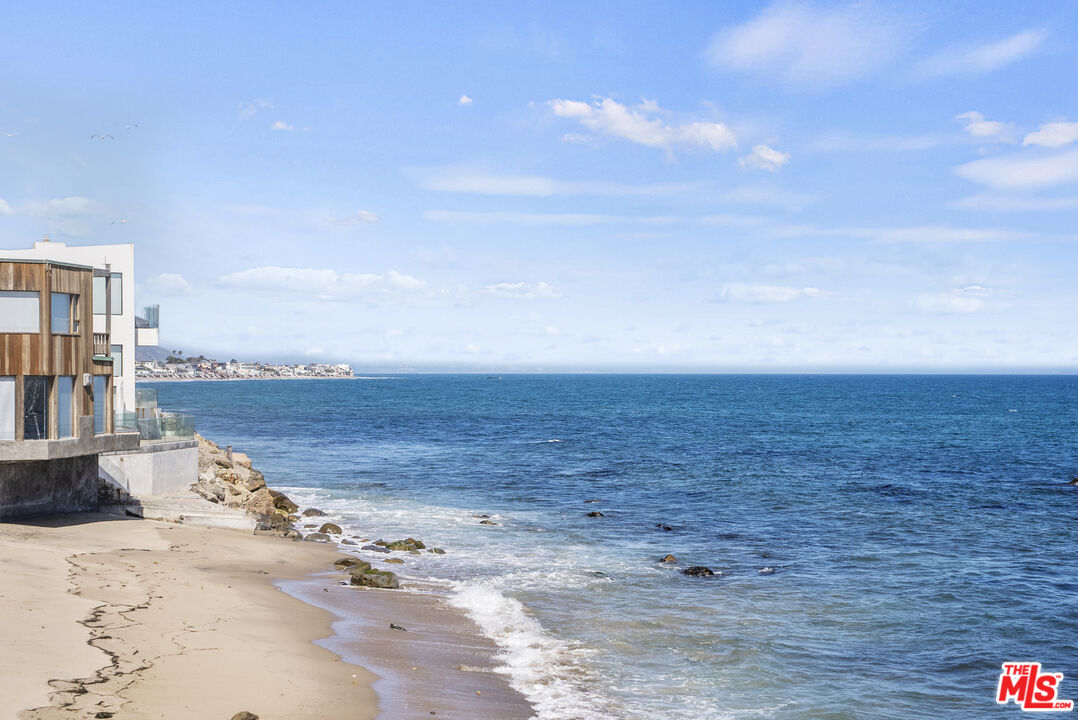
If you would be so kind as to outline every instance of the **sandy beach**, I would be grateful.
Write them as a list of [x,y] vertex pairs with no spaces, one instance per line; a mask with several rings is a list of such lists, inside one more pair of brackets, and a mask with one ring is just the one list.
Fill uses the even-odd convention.
[[[97,514],[78,514],[0,525],[0,604],[5,622],[0,625],[0,718],[230,718],[244,710],[263,718],[377,717],[381,692],[389,703],[386,717],[530,717],[529,705],[494,673],[461,671],[492,666],[493,645],[479,637],[473,624],[428,595],[344,587],[331,565],[340,555],[333,546]],[[377,660],[380,677],[346,660],[361,657]],[[325,597],[319,608],[292,595]],[[389,629],[390,621],[408,630]]]

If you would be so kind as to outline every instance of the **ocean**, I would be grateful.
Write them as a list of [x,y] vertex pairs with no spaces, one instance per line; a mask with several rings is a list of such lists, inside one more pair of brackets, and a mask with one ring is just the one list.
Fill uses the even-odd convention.
[[[417,538],[448,553],[408,556],[398,575],[433,581],[500,646],[499,667],[545,719],[973,718],[1018,716],[1021,710],[994,702],[1002,662],[1036,661],[1047,671],[1065,673],[1060,697],[1078,699],[1078,488],[1066,483],[1078,475],[1078,376],[597,375],[407,375],[357,380],[155,383],[162,408],[195,414],[199,433],[249,453],[270,482],[303,505],[321,508],[358,537]],[[716,575],[690,578],[681,568],[707,565]]]

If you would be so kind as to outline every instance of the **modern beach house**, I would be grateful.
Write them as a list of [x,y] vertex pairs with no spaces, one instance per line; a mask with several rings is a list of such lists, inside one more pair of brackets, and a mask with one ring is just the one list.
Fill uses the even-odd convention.
[[[101,453],[138,449],[139,432],[117,432],[114,423],[114,365],[109,310],[112,279],[108,269],[49,260],[15,259],[0,256],[0,520],[52,512],[91,510],[98,506],[98,460]],[[104,327],[94,328],[94,286],[100,280],[106,302]]]

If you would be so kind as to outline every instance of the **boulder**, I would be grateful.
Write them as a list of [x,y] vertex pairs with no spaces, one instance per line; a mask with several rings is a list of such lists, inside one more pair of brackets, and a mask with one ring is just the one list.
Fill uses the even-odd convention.
[[318,509],[312,508],[303,511],[302,517],[306,518],[311,517],[323,517],[328,514]]
[[384,547],[394,551],[417,551],[421,549],[425,549],[425,545],[423,543],[412,538],[385,543],[381,541],[375,544],[384,544]]
[[250,458],[245,453],[237,452],[233,452],[232,461],[234,466],[239,466],[250,469],[252,464]]
[[399,581],[396,575],[391,572],[372,569],[366,572],[360,573],[353,573],[350,578],[350,584],[356,586],[362,586],[387,589],[396,589],[400,587]]
[[436,547],[428,549],[428,552],[436,554],[446,554],[446,551],[441,548]]
[[288,514],[293,514],[299,512],[299,506],[293,502],[284,494],[277,491],[269,490],[269,492],[273,498],[275,508],[283,510]]
[[322,533],[316,533],[307,534],[304,538],[305,541],[320,542],[331,542],[331,538],[329,535]]
[[673,529],[672,527],[666,524],[661,523],[657,523],[656,527],[664,531],[672,531]]
[[256,715],[248,711],[242,711],[232,716],[231,720],[259,720],[259,716]]
[[715,574],[711,569],[705,566],[691,566],[682,570],[682,573],[691,576],[711,576]]
[[381,546],[371,544],[369,545],[365,545],[361,547],[361,550],[372,551],[383,553],[387,553],[391,552],[386,548]]
[[404,564],[404,560],[400,558],[392,557],[385,560],[386,563],[397,564]]
[[327,522],[320,527],[318,532],[327,534],[338,535],[342,534],[342,529],[336,524]]
[[365,573],[371,571],[372,567],[371,563],[363,561],[357,561],[356,565],[348,569],[349,574],[360,574]]
[[264,487],[263,488],[251,494],[246,501],[245,506],[248,511],[263,515],[274,515],[276,510],[274,503],[274,499],[271,491]]
[[227,456],[222,455],[214,458],[214,464],[222,468],[232,468],[233,464],[228,460]]
[[282,534],[282,537],[292,539],[302,539],[303,537],[302,533],[294,529],[289,529]]
[[345,557],[337,559],[334,563],[334,566],[340,568],[347,568],[352,567],[362,562],[362,561],[352,557]]
[[244,484],[244,487],[250,492],[255,492],[266,487],[266,485],[263,474],[256,470],[252,470]]
[[667,554],[667,555],[663,557],[660,561],[662,563],[673,563],[678,561],[675,556],[671,554]]
[[497,525],[497,523],[493,521],[488,519],[483,519],[485,520],[481,520],[479,524],[490,525]]
[[358,544],[354,541],[350,539],[346,538],[342,539],[341,538],[340,544],[343,545],[347,545],[354,546]]

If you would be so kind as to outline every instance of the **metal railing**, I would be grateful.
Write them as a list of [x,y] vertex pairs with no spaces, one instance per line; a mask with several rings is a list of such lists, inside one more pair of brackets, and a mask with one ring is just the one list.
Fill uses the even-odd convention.
[[108,333],[93,333],[93,355],[98,356],[111,357],[111,353],[110,338]]

